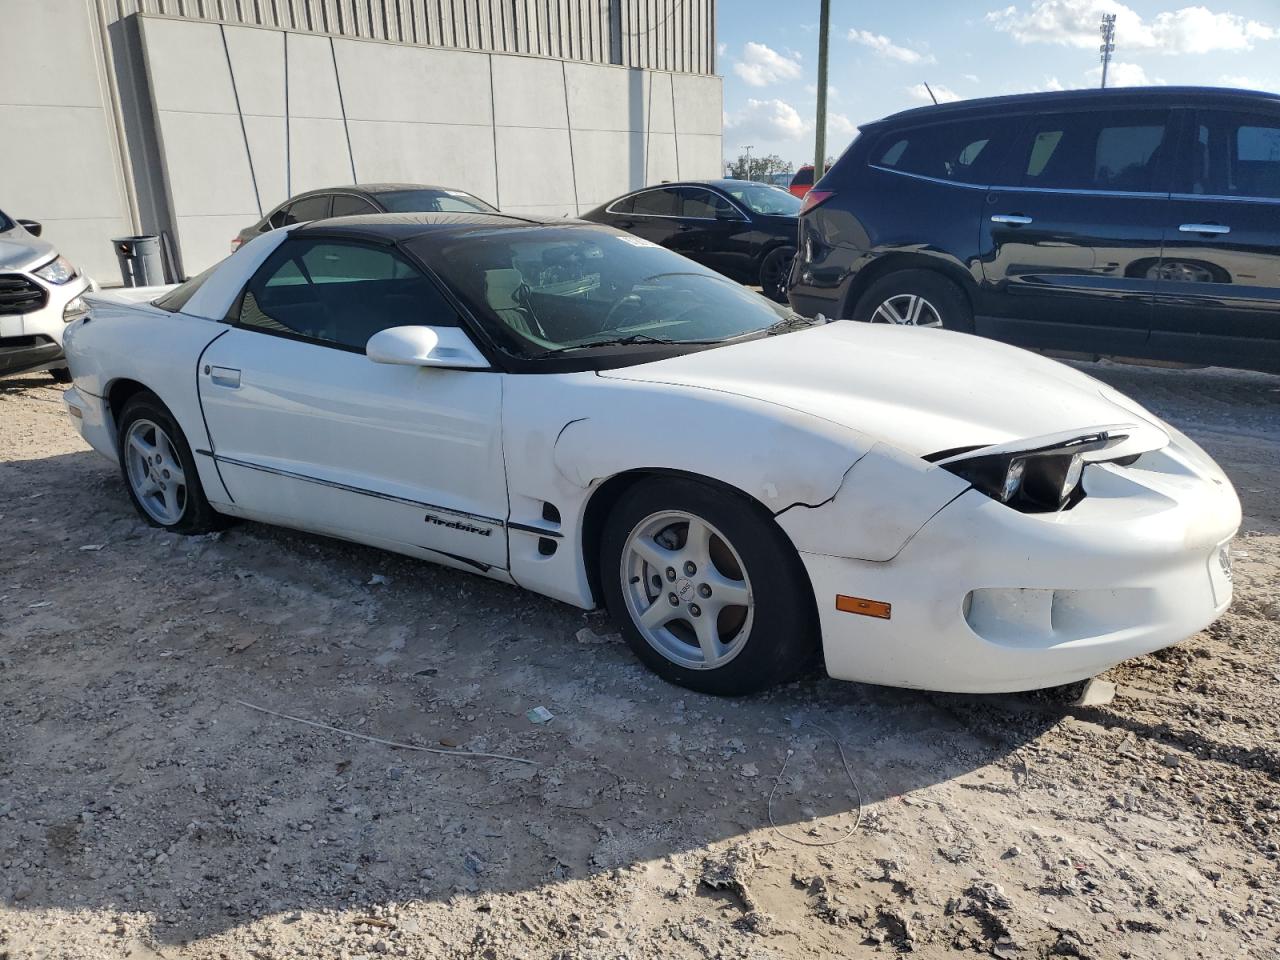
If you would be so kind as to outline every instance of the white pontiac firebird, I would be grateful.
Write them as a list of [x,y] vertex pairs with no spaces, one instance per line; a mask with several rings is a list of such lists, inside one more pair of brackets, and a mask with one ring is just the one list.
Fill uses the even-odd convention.
[[1219,467],[1189,439],[1113,389],[1069,367],[1009,346],[936,329],[806,321],[687,259],[604,226],[487,215],[420,214],[321,221],[261,236],[209,271],[149,303],[100,297],[64,337],[75,386],[65,394],[70,416],[90,445],[119,463],[130,498],[149,523],[180,532],[205,532],[231,516],[309,530],[473,571],[586,609],[605,604],[641,661],[673,682],[718,695],[750,692],[790,678],[820,651],[833,678],[960,692],[1015,691],[1072,682],[1194,634],[1223,612],[1231,598],[1229,543],[1242,517],[1235,491]]

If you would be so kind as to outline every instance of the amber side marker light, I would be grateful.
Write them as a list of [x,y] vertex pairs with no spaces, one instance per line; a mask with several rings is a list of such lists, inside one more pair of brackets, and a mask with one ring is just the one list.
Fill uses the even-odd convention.
[[844,595],[836,595],[836,607],[838,611],[885,619],[891,619],[891,603]]

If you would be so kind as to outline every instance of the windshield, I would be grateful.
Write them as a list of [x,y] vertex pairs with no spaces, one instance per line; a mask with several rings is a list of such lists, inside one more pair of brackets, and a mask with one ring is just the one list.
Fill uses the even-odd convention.
[[417,189],[377,193],[377,201],[389,212],[401,213],[416,212],[436,212],[497,213],[496,208],[465,192],[456,190],[433,190]]
[[803,202],[785,189],[760,183],[743,182],[728,185],[723,188],[728,194],[755,214],[778,216],[798,216]]
[[657,343],[672,344],[716,343],[760,333],[778,324],[789,312],[734,282],[646,240],[606,228],[579,226],[539,226],[526,228],[478,229],[441,243],[425,236],[410,245],[475,313],[501,348],[517,356],[528,358]]

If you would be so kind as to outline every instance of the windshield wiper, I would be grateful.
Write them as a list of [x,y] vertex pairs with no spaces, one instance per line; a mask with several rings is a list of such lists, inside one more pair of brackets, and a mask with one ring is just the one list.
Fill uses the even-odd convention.
[[793,312],[787,317],[770,326],[764,331],[767,336],[779,335],[827,322],[816,318],[808,318]]
[[648,344],[682,346],[710,345],[724,343],[737,338],[726,338],[691,340],[655,337],[647,334],[637,333],[619,337],[596,340],[584,343],[567,345],[546,350],[532,356],[533,359],[574,351],[592,349],[600,347],[611,347]]

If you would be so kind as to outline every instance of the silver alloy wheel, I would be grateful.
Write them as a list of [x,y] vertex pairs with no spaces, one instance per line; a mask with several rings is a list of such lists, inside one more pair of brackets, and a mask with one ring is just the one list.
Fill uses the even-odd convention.
[[752,589],[741,557],[720,531],[700,518],[682,511],[666,511],[645,517],[628,535],[622,553],[620,568],[623,595],[633,623],[651,647],[673,663],[689,669],[708,670],[722,667],[741,652],[750,636],[754,609]]
[[124,438],[126,471],[132,491],[145,512],[158,523],[164,526],[172,526],[181,520],[186,507],[188,491],[184,472],[173,443],[163,429],[154,422],[146,419],[138,419],[131,424]]
[[926,327],[943,327],[941,316],[935,307],[923,297],[916,294],[899,294],[890,297],[881,304],[871,316],[871,322],[883,322],[904,325],[912,325]]

